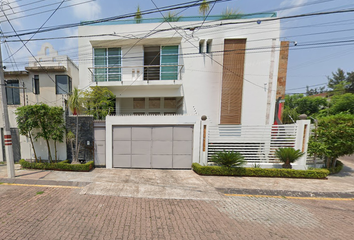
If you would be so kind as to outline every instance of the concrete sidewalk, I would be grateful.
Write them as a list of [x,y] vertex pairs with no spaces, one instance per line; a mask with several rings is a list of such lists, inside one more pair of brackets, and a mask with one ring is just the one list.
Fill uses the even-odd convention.
[[21,170],[19,165],[16,165],[16,179],[7,179],[6,166],[4,165],[0,166],[0,182],[24,184],[73,186],[82,187],[81,194],[105,195],[131,197],[151,198],[184,199],[217,200],[224,197],[224,193],[235,194],[258,195],[303,196],[318,197],[337,197],[354,198],[354,162],[352,158],[345,158],[341,159],[345,166],[340,174],[329,176],[327,180],[301,179],[273,178],[241,177],[232,177],[200,176],[190,170],[163,170],[141,169],[107,169],[97,168],[90,172],[73,172],[51,171],[29,170]]

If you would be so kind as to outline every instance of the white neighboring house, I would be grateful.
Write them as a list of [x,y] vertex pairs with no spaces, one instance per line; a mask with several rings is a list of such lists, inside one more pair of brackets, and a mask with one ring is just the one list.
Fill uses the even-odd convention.
[[[277,13],[263,13],[265,14],[246,15],[239,19],[220,20],[221,16],[210,16],[206,21],[201,17],[183,17],[177,22],[163,22],[163,19],[142,19],[139,24],[133,20],[115,21],[95,24],[83,22],[79,29],[79,36],[89,36],[79,39],[80,82],[78,87],[83,90],[90,86],[103,86],[109,88],[116,96],[116,115],[107,117],[105,129],[101,128],[94,133],[102,142],[96,146],[96,164],[110,167],[155,168],[189,168],[192,162],[206,163],[202,158],[201,148],[204,143],[200,138],[202,131],[200,116],[207,116],[208,126],[231,125],[273,125],[278,86],[278,78],[284,75],[279,59],[287,60],[289,41],[284,44],[280,41],[280,21],[274,18]],[[166,115],[180,115],[174,117]],[[281,53],[280,48],[286,52]]]
[[[37,54],[36,59],[29,57],[29,64],[24,71],[5,71],[4,73],[7,86],[20,87],[24,89],[7,88],[7,96],[10,125],[12,132],[14,155],[15,160],[24,159],[34,159],[33,151],[30,144],[30,140],[24,136],[20,136],[18,132],[15,112],[18,107],[26,105],[31,105],[39,103],[44,103],[50,106],[59,106],[65,108],[65,102],[68,98],[68,95],[74,87],[78,87],[78,79],[79,69],[66,55],[58,55],[58,52],[54,49],[50,43],[45,43],[41,46],[41,50]],[[34,143],[37,156],[43,159],[48,159],[47,147],[44,140],[39,140]],[[66,144],[64,140],[64,143],[59,143],[57,146],[59,160],[65,160],[67,156],[66,151]],[[0,149],[0,161],[5,158],[3,148]],[[54,160],[54,147],[52,142],[51,145],[52,155]],[[2,118],[0,118],[0,126],[3,126],[4,123]],[[3,137],[1,137],[1,146],[3,146]]]

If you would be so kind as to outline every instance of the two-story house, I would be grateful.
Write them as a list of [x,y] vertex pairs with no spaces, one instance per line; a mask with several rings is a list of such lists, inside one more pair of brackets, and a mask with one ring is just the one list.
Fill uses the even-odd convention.
[[[58,55],[58,52],[48,43],[44,43],[35,58],[30,57],[28,66],[23,71],[5,71],[4,74],[6,82],[6,96],[7,100],[10,124],[12,135],[14,155],[15,162],[21,159],[33,159],[33,152],[28,138],[24,136],[20,136],[17,126],[15,112],[18,107],[27,105],[31,105],[39,103],[44,103],[50,106],[60,106],[65,108],[65,102],[74,87],[78,87],[78,79],[79,69],[66,55]],[[48,159],[47,148],[44,141],[39,140],[34,143],[35,145],[37,156],[43,159]],[[63,160],[67,159],[66,150],[66,142],[58,144],[58,159]],[[3,134],[1,134],[0,160],[5,159],[3,139]],[[3,126],[3,119],[0,117],[0,126]]]
[[207,118],[208,126],[231,125],[271,125],[274,121],[278,87],[284,90],[289,42],[280,42],[280,21],[275,18],[277,13],[263,13],[252,15],[245,15],[238,19],[222,19],[222,16],[209,16],[206,20],[201,17],[182,17],[176,22],[168,22],[163,19],[124,20],[92,24],[83,22],[79,29],[79,42],[80,79],[79,88],[84,89],[90,86],[103,86],[109,88],[116,96],[116,116],[106,117],[106,126],[95,133],[102,143],[96,146],[102,156],[97,156],[96,162],[109,167],[176,168],[190,168],[191,162],[201,162],[203,142],[200,137],[204,130],[200,119],[204,114]]

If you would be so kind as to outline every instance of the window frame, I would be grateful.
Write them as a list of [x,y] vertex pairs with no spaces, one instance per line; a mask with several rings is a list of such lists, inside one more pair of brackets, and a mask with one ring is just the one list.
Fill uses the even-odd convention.
[[32,79],[32,90],[33,94],[37,95],[40,94],[40,88],[39,79],[39,75],[34,75]]
[[[122,73],[121,69],[122,63],[122,48],[120,47],[117,47],[113,48],[93,48],[93,58],[94,74],[93,81],[96,82],[122,81]],[[96,56],[96,50],[104,50],[104,55],[102,56]],[[117,64],[110,64],[110,60],[115,57],[116,57],[117,61]],[[113,53],[115,49],[119,53],[116,55],[110,55],[110,49]],[[98,65],[96,61],[96,60],[100,59],[103,60],[103,64]],[[110,77],[112,76],[116,76],[118,78]],[[110,68],[112,67],[119,67],[117,68]],[[96,68],[99,67],[101,68]]]
[[[21,104],[20,95],[20,89],[18,88],[8,88],[6,87],[6,97],[7,105],[19,105]],[[12,80],[6,80],[6,86],[9,85],[9,86],[14,87],[19,87],[19,80],[14,79]],[[12,100],[13,101],[9,102],[9,94],[11,90],[11,96]],[[17,96],[19,96],[16,99],[14,98]],[[13,85],[14,84],[16,85]],[[16,96],[15,95],[16,93]],[[19,101],[16,101],[17,100]]]
[[[68,75],[55,75],[55,87],[56,95],[71,94],[72,90],[72,78]],[[66,83],[66,93],[62,93],[58,92],[58,77],[62,77],[65,76],[67,80]],[[64,90],[63,88],[62,90]]]

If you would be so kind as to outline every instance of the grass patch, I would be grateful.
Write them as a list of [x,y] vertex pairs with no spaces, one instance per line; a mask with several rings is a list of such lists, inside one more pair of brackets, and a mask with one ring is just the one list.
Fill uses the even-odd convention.
[[70,171],[87,172],[93,169],[94,167],[94,162],[92,161],[88,162],[84,164],[70,164],[68,160],[62,162],[56,163],[31,163],[22,159],[18,162],[20,163],[22,168],[29,169],[53,170],[62,171]]
[[40,195],[44,193],[44,191],[39,191],[35,194],[38,195]]
[[200,175],[219,176],[242,176],[265,177],[270,177],[293,178],[304,178],[319,179],[323,179],[327,177],[330,172],[326,169],[302,170],[287,169],[251,168],[238,167],[234,168],[229,168],[217,166],[202,166],[197,163],[193,163],[192,167],[195,172]]

